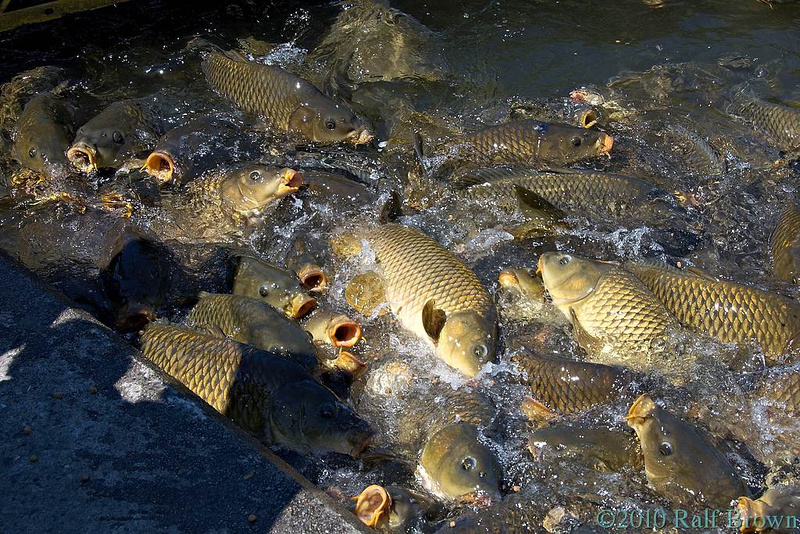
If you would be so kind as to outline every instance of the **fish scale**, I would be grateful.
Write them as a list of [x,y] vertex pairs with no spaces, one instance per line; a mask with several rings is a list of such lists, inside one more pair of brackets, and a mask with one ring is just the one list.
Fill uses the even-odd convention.
[[731,282],[711,280],[691,273],[684,273],[668,266],[651,263],[637,263],[625,265],[656,295],[681,323],[696,331],[704,332],[726,343],[755,340],[769,357],[781,356],[789,347],[791,342],[800,336],[800,304],[780,295],[759,290]]
[[581,327],[592,336],[635,349],[641,349],[664,337],[669,329],[677,324],[674,318],[646,286],[632,275],[620,267],[615,267],[603,275],[591,295],[573,306]]
[[759,98],[745,85],[734,90],[730,103],[726,110],[740,117],[749,123],[755,128],[767,136],[771,142],[775,143],[778,148],[789,151],[800,147],[800,110],[795,109],[765,101]]
[[547,124],[532,120],[523,120],[488,128],[465,137],[465,142],[471,145],[481,156],[491,159],[502,154],[504,160],[511,162],[523,162],[537,159],[539,150],[539,143],[543,134],[546,130]]
[[206,335],[183,327],[153,323],[147,326],[141,340],[141,349],[145,357],[184,385],[219,412],[233,419],[242,426],[254,432],[263,432],[263,418],[262,407],[270,394],[286,384],[310,379],[310,375],[298,365],[261,350],[229,340]]
[[554,173],[518,170],[495,170],[488,169],[475,174],[475,178],[485,178],[487,182],[470,186],[461,194],[470,199],[480,201],[490,200],[499,202],[502,208],[509,202],[514,206],[518,205],[516,191],[517,186],[530,190],[558,208],[565,209],[595,211],[600,208],[616,215],[625,213],[632,205],[643,200],[649,194],[660,190],[647,182],[631,177],[613,174],[580,172]]
[[761,385],[758,391],[760,397],[766,397],[777,403],[784,409],[787,416],[796,417],[800,412],[800,374],[796,370],[788,371],[776,376],[772,375],[768,375]]
[[407,326],[411,327],[419,317],[426,302],[433,299],[436,307],[445,311],[448,315],[456,312],[471,310],[494,321],[496,313],[493,300],[474,273],[436,241],[417,230],[394,224],[385,224],[371,232],[368,239],[379,263],[386,283],[387,297],[393,310]]
[[536,399],[544,403],[549,408],[565,414],[580,412],[594,405],[611,402],[627,394],[627,390],[630,386],[635,376],[624,368],[569,360],[557,357],[528,353],[513,355],[512,360],[528,376],[521,381],[528,386]]
[[210,84],[225,97],[232,101],[243,110],[251,114],[265,116],[277,127],[285,131],[289,129],[289,118],[302,105],[301,96],[318,91],[310,83],[284,70],[267,65],[253,62],[237,61],[219,53],[212,52],[203,60],[202,69]]
[[800,206],[793,204],[782,213],[782,214],[770,240],[770,244],[772,253],[775,273],[780,279],[790,282],[797,283],[796,277],[800,266]]

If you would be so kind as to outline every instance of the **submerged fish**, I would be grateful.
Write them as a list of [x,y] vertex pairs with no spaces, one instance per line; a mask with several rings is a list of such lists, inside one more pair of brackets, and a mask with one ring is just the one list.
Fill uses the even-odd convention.
[[167,216],[151,227],[166,239],[185,241],[222,239],[241,232],[242,227],[249,225],[263,215],[264,210],[287,195],[297,192],[303,181],[302,175],[293,169],[285,168],[281,169],[256,162],[252,162],[218,170],[191,182],[180,193],[162,196],[162,204]]
[[647,479],[657,492],[679,506],[686,507],[687,503],[697,506],[703,505],[723,509],[728,507],[732,501],[743,495],[749,495],[748,489],[726,457],[709,443],[695,427],[681,420],[657,404],[648,395],[642,395],[631,406],[626,417],[628,424],[636,431],[642,449]]
[[368,233],[367,237],[381,270],[386,298],[394,314],[406,328],[435,346],[437,356],[469,377],[475,376],[484,364],[494,358],[496,338],[496,312],[493,300],[474,273],[444,247],[420,231],[395,224],[383,224]]
[[493,126],[464,137],[458,141],[468,147],[480,161],[497,164],[507,163],[514,164],[540,164],[565,165],[609,154],[613,144],[613,138],[605,133],[563,124],[550,124],[532,120],[521,120]]
[[308,314],[316,305],[317,301],[309,296],[294,272],[267,263],[255,258],[241,256],[233,285],[232,293],[247,296],[261,300],[290,317],[299,318]]
[[357,501],[355,508],[355,514],[363,523],[380,531],[399,532],[411,532],[422,529],[426,524],[426,516],[434,507],[434,503],[427,497],[406,488],[391,485],[387,486],[371,485],[366,488],[358,495],[351,499]]
[[[240,142],[243,138],[240,125],[233,121],[220,116],[204,116],[169,131],[160,138],[154,149],[147,158],[144,170],[162,184],[174,182],[179,184],[187,182],[224,161],[228,161],[234,154],[238,156],[243,149]],[[253,151],[244,146],[244,152],[248,154]]]
[[516,493],[510,495],[484,510],[469,512],[453,521],[447,522],[435,532],[439,534],[456,533],[467,534],[482,533],[491,534],[510,534],[515,533],[542,532],[542,515],[537,506],[531,505],[533,496]]
[[772,532],[776,533],[789,532],[796,532],[800,526],[800,488],[787,485],[783,485],[768,488],[756,501],[746,496],[740,497],[736,507],[740,517],[739,531],[743,533],[762,532]]
[[527,351],[513,356],[512,360],[525,375],[520,377],[521,382],[529,387],[534,398],[544,405],[543,410],[566,414],[580,412],[598,404],[608,403],[631,395],[636,375],[625,368],[564,359],[556,356],[535,354]]
[[372,439],[372,429],[351,408],[341,402],[328,390],[316,382],[302,366],[274,354],[229,340],[203,334],[184,327],[153,323],[147,326],[141,340],[142,351],[145,357],[179,381],[215,409],[267,443],[279,445],[298,451],[332,451],[358,456]]
[[646,352],[667,336],[669,330],[677,325],[677,321],[647,287],[632,274],[616,264],[586,259],[566,254],[550,252],[542,255],[539,260],[539,266],[545,286],[556,307],[572,322],[576,340],[590,354],[598,353],[607,345],[627,351]]
[[74,126],[71,114],[62,99],[50,93],[35,95],[26,105],[15,127],[13,138],[14,157],[23,166],[52,179],[64,178],[71,170],[66,154],[74,135]]
[[625,268],[637,276],[681,323],[698,332],[705,333],[727,343],[741,343],[753,340],[759,344],[771,362],[778,360],[800,340],[800,303],[782,296],[728,281],[719,281],[709,277],[679,270],[658,262],[625,263]]
[[498,281],[501,287],[515,290],[527,300],[531,302],[543,302],[545,298],[545,289],[541,278],[536,275],[536,269],[528,268],[508,268],[501,272],[498,278]]
[[111,104],[78,129],[74,142],[67,152],[67,156],[72,164],[81,172],[88,173],[103,168],[118,168],[128,159],[153,147],[163,129],[161,122],[145,104],[136,100],[123,100]]
[[561,425],[540,428],[532,432],[529,438],[529,449],[538,462],[551,453],[559,459],[575,460],[588,464],[597,471],[618,471],[626,466],[640,466],[642,462],[634,436],[628,433],[603,427]]
[[470,171],[457,177],[457,183],[468,186],[457,194],[462,197],[476,201],[490,202],[492,206],[511,211],[520,207],[524,214],[527,209],[540,209],[541,200],[557,209],[581,215],[609,216],[619,217],[646,205],[648,215],[652,215],[655,201],[660,201],[664,207],[674,211],[677,207],[674,199],[665,191],[637,178],[615,174],[570,170],[541,172],[531,168],[518,168],[499,167]]
[[210,334],[229,338],[235,341],[256,347],[298,363],[311,372],[318,368],[317,355],[309,335],[295,322],[263,301],[240,295],[214,294],[202,293],[200,299],[187,316],[187,323],[192,327]]
[[326,273],[324,267],[324,261],[319,249],[311,246],[308,240],[302,237],[298,237],[293,244],[292,249],[287,257],[286,267],[294,271],[303,286],[310,292],[320,292],[327,288],[330,283],[329,277]]
[[766,136],[767,140],[781,150],[797,157],[796,151],[800,148],[800,110],[762,100],[751,90],[746,83],[733,89],[726,111],[741,118],[762,134]]
[[776,276],[782,280],[796,284],[800,283],[798,275],[800,271],[800,206],[794,203],[782,213],[777,225],[770,238],[770,244],[773,261],[773,268]]
[[332,100],[307,81],[280,68],[247,60],[243,55],[232,52],[214,52],[209,53],[201,64],[207,80],[211,86],[245,112],[265,117],[279,130],[298,133],[313,141],[324,142],[347,141],[356,144],[362,144],[370,141],[373,137],[357,116],[345,105]]

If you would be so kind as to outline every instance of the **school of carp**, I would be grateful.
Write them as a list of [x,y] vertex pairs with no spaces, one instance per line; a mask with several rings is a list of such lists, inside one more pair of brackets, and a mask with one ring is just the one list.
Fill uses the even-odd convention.
[[[800,517],[800,206],[799,202],[800,106],[770,96],[740,63],[662,65],[552,99],[502,101],[468,121],[416,109],[413,90],[386,97],[394,83],[459,83],[435,48],[436,35],[410,16],[378,2],[358,0],[336,17],[318,47],[297,61],[279,61],[280,45],[211,34],[182,41],[179,52],[186,75],[154,92],[111,99],[86,94],[80,75],[53,65],[21,72],[0,87],[0,171],[2,199],[0,247],[140,347],[143,357],[249,433],[287,454],[290,462],[350,509],[368,526],[384,532],[600,532],[598,509],[668,511],[666,523],[646,530],[682,531],[674,511],[736,513],[740,532],[797,531]],[[763,216],[761,228],[738,231],[742,212],[755,206]],[[723,197],[739,187],[753,193],[742,206]],[[353,48],[354,27],[363,29],[362,48]],[[736,254],[757,258],[740,269]],[[782,517],[780,524],[764,525],[765,517]],[[686,96],[664,96],[665,85]]]

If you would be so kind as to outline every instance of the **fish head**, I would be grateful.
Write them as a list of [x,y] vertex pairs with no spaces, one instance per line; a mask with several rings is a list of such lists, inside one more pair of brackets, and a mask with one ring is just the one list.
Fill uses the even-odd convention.
[[171,182],[176,171],[176,162],[172,155],[167,150],[154,150],[148,157],[145,163],[144,168],[145,172],[156,179],[160,183],[165,184]]
[[486,363],[494,358],[496,346],[495,337],[496,333],[493,324],[482,316],[472,311],[463,311],[447,316],[436,343],[436,351],[438,356],[449,365],[470,377],[474,377]]
[[124,132],[112,125],[94,125],[90,122],[78,129],[75,140],[67,152],[67,156],[72,165],[80,171],[86,173],[91,172],[114,163],[126,145],[126,136]]
[[626,417],[628,425],[635,430],[641,446],[647,478],[656,491],[674,502],[684,502],[689,501],[717,506],[727,506],[746,490],[726,458],[702,437],[695,427],[683,421],[660,406],[649,396],[645,394],[636,399],[630,408]]
[[233,293],[262,300],[274,308],[284,312],[288,317],[297,318],[305,316],[316,306],[316,300],[310,296],[302,286],[294,272],[267,263],[255,258],[242,257],[234,280]]
[[14,147],[15,159],[23,166],[51,179],[63,179],[73,171],[66,156],[66,151],[69,144],[58,132],[50,132],[40,129],[29,135],[19,135],[15,138]]
[[557,307],[568,306],[583,299],[593,292],[603,274],[613,268],[613,264],[582,258],[568,254],[555,252],[548,252],[539,257],[538,270],[542,276],[543,283],[554,303]]
[[598,156],[609,154],[613,145],[613,138],[605,133],[594,130],[563,124],[553,124],[543,125],[537,126],[544,129],[540,136],[540,140],[538,150],[541,160],[559,162],[564,165],[594,158]]
[[420,462],[425,478],[424,482],[434,494],[455,502],[487,505],[501,497],[499,491],[501,471],[498,461],[490,448],[480,441],[476,427],[471,424],[460,422],[444,427],[429,438],[423,450]]
[[387,519],[391,509],[392,503],[392,499],[385,487],[377,485],[371,485],[366,488],[358,495],[352,498],[357,501],[355,508],[355,514],[364,524],[370,527],[376,527],[381,521]]
[[498,280],[501,286],[507,289],[514,290],[529,299],[541,299],[543,295],[544,291],[542,280],[536,274],[536,269],[530,268],[509,268],[500,273]]
[[374,431],[369,424],[358,416],[353,409],[340,401],[331,391],[312,380],[297,383],[288,384],[276,392],[267,408],[272,431],[280,443],[296,450],[332,451],[357,457],[371,442],[374,436]]
[[355,144],[365,144],[372,140],[373,136],[359,118],[346,105],[325,99],[316,99],[305,103],[292,114],[289,120],[289,129],[299,132],[309,139],[323,143],[332,143],[345,141]]
[[240,213],[255,212],[263,209],[273,202],[286,196],[297,192],[303,183],[303,177],[301,173],[289,168],[278,168],[256,163],[248,163],[233,169],[221,186],[222,199],[225,204]]

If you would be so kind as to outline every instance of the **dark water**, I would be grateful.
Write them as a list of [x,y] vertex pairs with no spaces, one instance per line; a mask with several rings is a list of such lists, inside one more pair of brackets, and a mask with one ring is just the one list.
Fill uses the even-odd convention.
[[[229,291],[233,255],[242,251],[281,264],[298,235],[324,244],[332,237],[374,223],[389,191],[401,191],[408,209],[402,222],[425,230],[471,266],[498,302],[501,320],[499,362],[485,371],[473,387],[489,395],[499,409],[495,424],[484,432],[504,467],[503,493],[519,492],[539,528],[548,510],[560,505],[590,526],[600,505],[654,510],[668,503],[647,487],[643,470],[630,467],[608,474],[565,462],[533,462],[526,448],[527,423],[518,406],[525,394],[508,359],[519,345],[534,344],[569,358],[584,359],[564,319],[546,302],[523,303],[499,289],[498,273],[508,266],[533,266],[542,251],[562,250],[600,259],[620,261],[645,257],[687,261],[711,274],[797,298],[798,289],[774,278],[766,243],[781,209],[797,198],[799,172],[774,145],[724,111],[732,88],[747,82],[766,100],[800,107],[800,4],[768,5],[755,1],[665,1],[659,8],[628,0],[619,2],[395,2],[391,6],[417,19],[409,26],[422,44],[417,76],[365,80],[369,71],[393,72],[381,59],[394,49],[391,40],[372,40],[387,51],[358,63],[347,54],[365,36],[350,35],[327,53],[314,53],[346,4],[224,3],[135,2],[0,34],[0,84],[27,68],[57,64],[70,73],[66,97],[75,105],[79,124],[114,100],[139,97],[156,109],[169,128],[208,111],[228,112],[244,121],[266,160],[301,166],[303,159],[329,162],[340,176],[358,179],[359,201],[305,194],[286,200],[262,223],[243,237],[188,244],[169,236],[170,261],[182,266],[158,315],[180,321],[196,291]],[[612,156],[583,164],[586,168],[632,174],[670,191],[681,190],[699,201],[683,218],[662,220],[651,212],[624,220],[595,220],[573,213],[570,229],[516,241],[510,233],[519,220],[502,214],[492,205],[467,203],[445,186],[447,164],[426,152],[426,175],[418,168],[409,133],[418,130],[430,148],[455,133],[521,116],[563,121],[571,118],[570,90],[591,86],[621,105],[617,118],[606,110],[599,127],[615,137]],[[280,45],[266,54],[253,52],[254,57],[296,69],[319,86],[346,98],[375,127],[379,143],[365,147],[297,147],[280,135],[265,133],[210,90],[201,73],[197,56],[184,50],[190,37],[207,36],[222,46],[237,47],[240,38]],[[108,248],[107,237],[121,215],[97,209],[98,188],[130,189],[141,186],[140,176],[110,171],[81,182],[90,207],[84,214],[67,203],[23,198],[5,199],[0,212],[3,236],[0,245],[103,320],[114,322],[98,273],[98,257]],[[697,415],[697,405],[708,409],[701,425],[711,428],[753,492],[761,493],[766,471],[783,466],[788,446],[779,444],[798,435],[796,425],[780,426],[770,421],[766,401],[741,413],[742,382],[763,367],[763,354],[755,347],[722,347],[688,333],[684,343],[696,359],[679,360],[655,373],[679,378],[679,392],[665,397],[680,416]],[[365,341],[355,350],[371,367],[353,390],[373,389],[387,357],[402,360],[413,375],[416,388],[434,383],[464,387],[464,380],[433,357],[428,347],[387,318],[360,316],[343,299],[347,280],[375,264],[368,251],[354,258],[328,258],[334,280],[321,305],[354,316],[365,329]],[[401,462],[370,463],[285,453],[286,457],[319,485],[337,496],[351,496],[370,484],[400,484],[420,489],[411,469]],[[358,406],[385,434],[392,434],[395,416],[420,407],[374,397]],[[725,169],[710,169],[707,161],[677,149],[687,140],[670,137],[679,127],[691,132],[716,149]],[[160,215],[141,193],[132,221],[158,233]],[[595,411],[585,419],[624,428],[625,403]],[[460,510],[446,510],[434,522],[459,515]],[[738,419],[745,418],[745,432],[731,432]],[[229,160],[244,156],[232,149]]]

